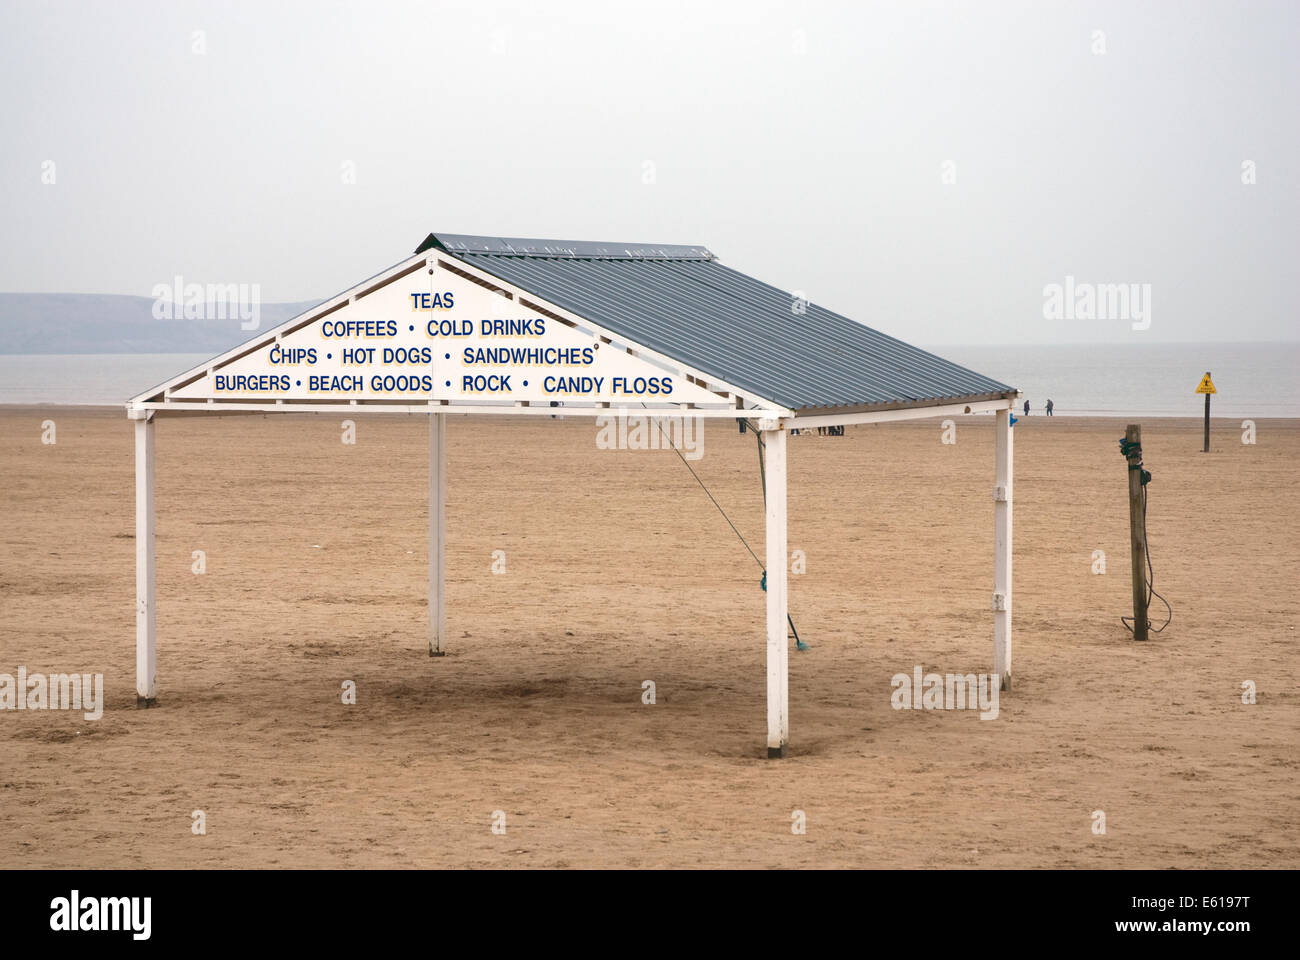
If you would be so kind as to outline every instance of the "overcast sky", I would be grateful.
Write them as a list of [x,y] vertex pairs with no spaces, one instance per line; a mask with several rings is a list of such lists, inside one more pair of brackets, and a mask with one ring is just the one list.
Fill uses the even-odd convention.
[[[1300,252],[1300,4],[1293,2],[944,3],[592,2],[38,2],[0,1],[0,290],[144,294],[178,274],[193,283],[259,283],[265,302],[330,296],[410,254],[428,232],[705,244],[728,264],[897,336],[922,344],[1030,341],[1296,339]],[[1134,332],[1128,319],[1045,319],[1044,286],[1075,282],[1151,284],[1150,329]]]

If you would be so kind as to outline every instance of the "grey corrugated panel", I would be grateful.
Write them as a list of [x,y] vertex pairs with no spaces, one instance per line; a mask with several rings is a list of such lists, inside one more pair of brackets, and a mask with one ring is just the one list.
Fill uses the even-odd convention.
[[[826,406],[926,400],[998,392],[1006,387],[811,304],[802,316],[791,312],[789,296],[772,288],[767,303],[755,299],[756,281],[715,264],[590,263],[484,258],[478,265],[631,339],[753,393],[793,407]],[[700,282],[699,271],[716,267],[717,273],[707,279],[723,288],[714,293]]]
[[714,310],[709,332],[701,327],[708,307],[685,299],[680,283],[663,284],[672,279],[651,273],[628,280],[624,274],[633,264],[581,263],[489,258],[470,258],[477,265],[632,340],[759,396],[782,402],[784,396],[793,396],[799,385],[797,375],[778,370],[764,381],[744,376],[746,370],[764,365],[762,342],[743,336],[743,318],[737,316],[733,328],[725,311]]
[[[762,347],[725,323],[717,324],[710,337],[703,337],[697,319],[708,309],[718,318],[726,318],[725,312],[685,300],[680,284],[674,284],[647,265],[629,264],[542,263],[531,261],[500,265],[518,277],[521,285],[552,295],[568,298],[573,311],[650,348],[740,386],[730,375],[762,362]],[[493,263],[484,262],[479,265],[491,272]],[[745,383],[746,387],[757,392],[757,383]]]
[[837,377],[840,382],[860,382],[861,378],[889,384],[892,391],[904,390],[910,394],[906,399],[921,399],[990,392],[1008,387],[814,304],[808,304],[803,315],[794,315],[791,310],[791,296],[786,292],[719,264],[710,264],[710,269],[697,272],[696,276],[752,310],[776,317],[798,317],[797,328],[776,323],[776,333],[784,347],[793,348],[810,345],[809,333],[816,334],[821,345],[862,366],[853,369],[851,378]]
[[[692,271],[690,278],[706,292],[701,296],[708,302],[727,305],[723,308],[735,316],[756,315],[773,318],[765,325],[764,333],[770,348],[799,361],[792,366],[806,372],[805,386],[809,391],[823,394],[820,404],[865,402],[863,390],[871,391],[871,402],[894,396],[902,389],[915,395],[908,399],[925,399],[934,394],[926,394],[927,383],[903,369],[891,379],[882,378],[871,364],[882,352],[856,349],[857,357],[844,354],[858,346],[841,336],[842,332],[825,322],[825,317],[841,318],[810,304],[802,315],[791,310],[791,296],[720,265],[715,270]],[[856,381],[846,393],[839,393],[846,384],[843,375],[822,360],[827,350],[843,359],[863,363],[856,371]],[[849,331],[857,335],[880,335],[851,321],[845,321]]]
[[[750,394],[796,409],[960,400],[1011,393],[1015,389],[811,303],[802,314],[793,312],[791,294],[718,263],[704,247],[523,240],[436,234],[420,248],[441,247],[451,255],[606,328],[611,333],[663,354]],[[637,256],[637,250],[655,251],[654,255]]]

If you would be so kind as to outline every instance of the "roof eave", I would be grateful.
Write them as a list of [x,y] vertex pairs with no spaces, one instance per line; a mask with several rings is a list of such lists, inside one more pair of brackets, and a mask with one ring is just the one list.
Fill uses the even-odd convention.
[[795,412],[796,419],[804,417],[842,415],[928,408],[940,408],[966,404],[983,403],[1000,400],[1013,400],[1020,396],[1020,390],[1013,388],[1006,390],[975,394],[931,398],[919,400],[898,401],[864,404],[852,404],[798,408]]

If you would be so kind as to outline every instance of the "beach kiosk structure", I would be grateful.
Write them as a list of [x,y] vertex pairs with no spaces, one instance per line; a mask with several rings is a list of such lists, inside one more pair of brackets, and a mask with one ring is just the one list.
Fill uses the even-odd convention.
[[758,431],[765,450],[766,553],[767,755],[784,756],[789,741],[787,599],[787,437],[791,429],[989,413],[995,436],[993,615],[993,669],[1006,690],[1012,677],[1012,407],[1017,390],[725,266],[703,246],[522,239],[433,233],[409,257],[278,326],[127,401],[127,415],[136,422],[137,704],[148,707],[157,700],[154,464],[155,420],[162,415],[240,412],[429,415],[429,654],[445,653],[445,437],[449,413],[549,417],[561,401],[565,416],[608,416],[624,409],[641,414],[743,420]]

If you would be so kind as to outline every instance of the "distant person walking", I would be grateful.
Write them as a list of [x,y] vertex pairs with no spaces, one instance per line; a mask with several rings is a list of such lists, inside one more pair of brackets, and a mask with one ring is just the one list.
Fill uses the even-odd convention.
[[1054,406],[1053,401],[1049,398],[1046,402],[1045,408],[1046,412],[1046,416],[1050,417],[1053,416],[1053,412]]
[[1023,405],[1023,410],[1025,417],[1029,416],[1030,412],[1030,402],[1026,399]]

